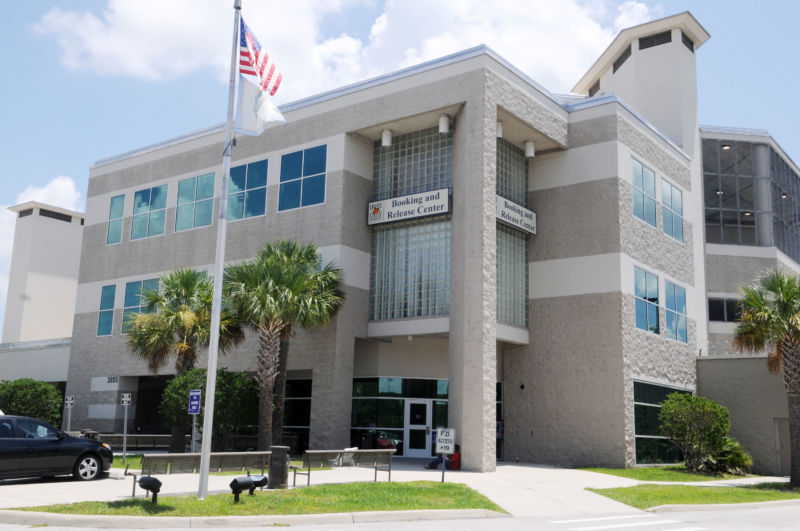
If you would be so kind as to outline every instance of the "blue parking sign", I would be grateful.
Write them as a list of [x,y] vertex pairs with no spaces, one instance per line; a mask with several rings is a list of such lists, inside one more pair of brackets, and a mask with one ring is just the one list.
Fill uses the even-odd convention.
[[189,390],[189,414],[194,415],[199,414],[200,410],[201,396],[201,390]]

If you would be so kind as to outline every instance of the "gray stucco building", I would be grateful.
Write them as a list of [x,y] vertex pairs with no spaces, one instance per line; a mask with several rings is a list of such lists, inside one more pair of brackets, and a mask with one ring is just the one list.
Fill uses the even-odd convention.
[[[212,271],[219,201],[228,201],[227,261],[250,258],[267,240],[310,240],[343,269],[346,301],[338,316],[324,328],[298,332],[291,344],[288,378],[286,432],[302,448],[396,446],[399,456],[431,456],[431,431],[439,425],[456,428],[466,469],[492,471],[498,458],[568,465],[628,466],[674,460],[674,451],[657,430],[658,405],[670,391],[699,392],[726,403],[733,411],[734,433],[754,454],[761,471],[780,464],[763,452],[769,426],[752,424],[748,404],[725,384],[728,378],[742,383],[754,365],[730,352],[731,325],[727,316],[740,286],[774,265],[800,272],[800,240],[792,220],[799,170],[764,132],[697,127],[696,53],[710,36],[688,12],[623,30],[567,96],[552,94],[484,46],[282,106],[288,124],[267,129],[261,136],[236,138],[228,197],[220,198],[223,128],[215,127],[97,162],[90,173],[66,391],[76,397],[72,425],[121,432],[120,392],[134,393],[129,430],[158,430],[157,398],[172,370],[154,376],[126,347],[126,317],[141,311],[140,290],[155,287],[159,276],[181,266]],[[254,371],[256,340],[251,338],[219,362],[230,370]],[[780,391],[776,387],[760,410],[781,419]]]

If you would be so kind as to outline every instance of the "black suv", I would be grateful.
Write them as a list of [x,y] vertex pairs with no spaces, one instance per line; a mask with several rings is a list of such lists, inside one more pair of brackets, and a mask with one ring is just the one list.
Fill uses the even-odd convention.
[[72,437],[44,422],[33,418],[7,415],[0,415],[0,479],[51,476],[71,474],[78,480],[91,480],[108,471],[112,465],[113,454],[109,445],[93,440]]

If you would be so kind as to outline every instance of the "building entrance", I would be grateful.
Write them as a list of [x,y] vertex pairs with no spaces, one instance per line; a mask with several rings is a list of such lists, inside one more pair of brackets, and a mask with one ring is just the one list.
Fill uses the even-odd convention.
[[431,404],[432,400],[410,399],[405,400],[405,416],[404,439],[406,441],[405,456],[408,457],[427,458],[431,456]]

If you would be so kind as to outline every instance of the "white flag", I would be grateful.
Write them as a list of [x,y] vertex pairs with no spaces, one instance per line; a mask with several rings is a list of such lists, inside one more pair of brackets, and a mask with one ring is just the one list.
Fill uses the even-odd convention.
[[238,133],[250,136],[258,136],[263,132],[268,122],[275,121],[286,123],[286,120],[266,92],[263,91],[252,83],[244,76],[240,76],[237,112],[235,123],[235,128]]

